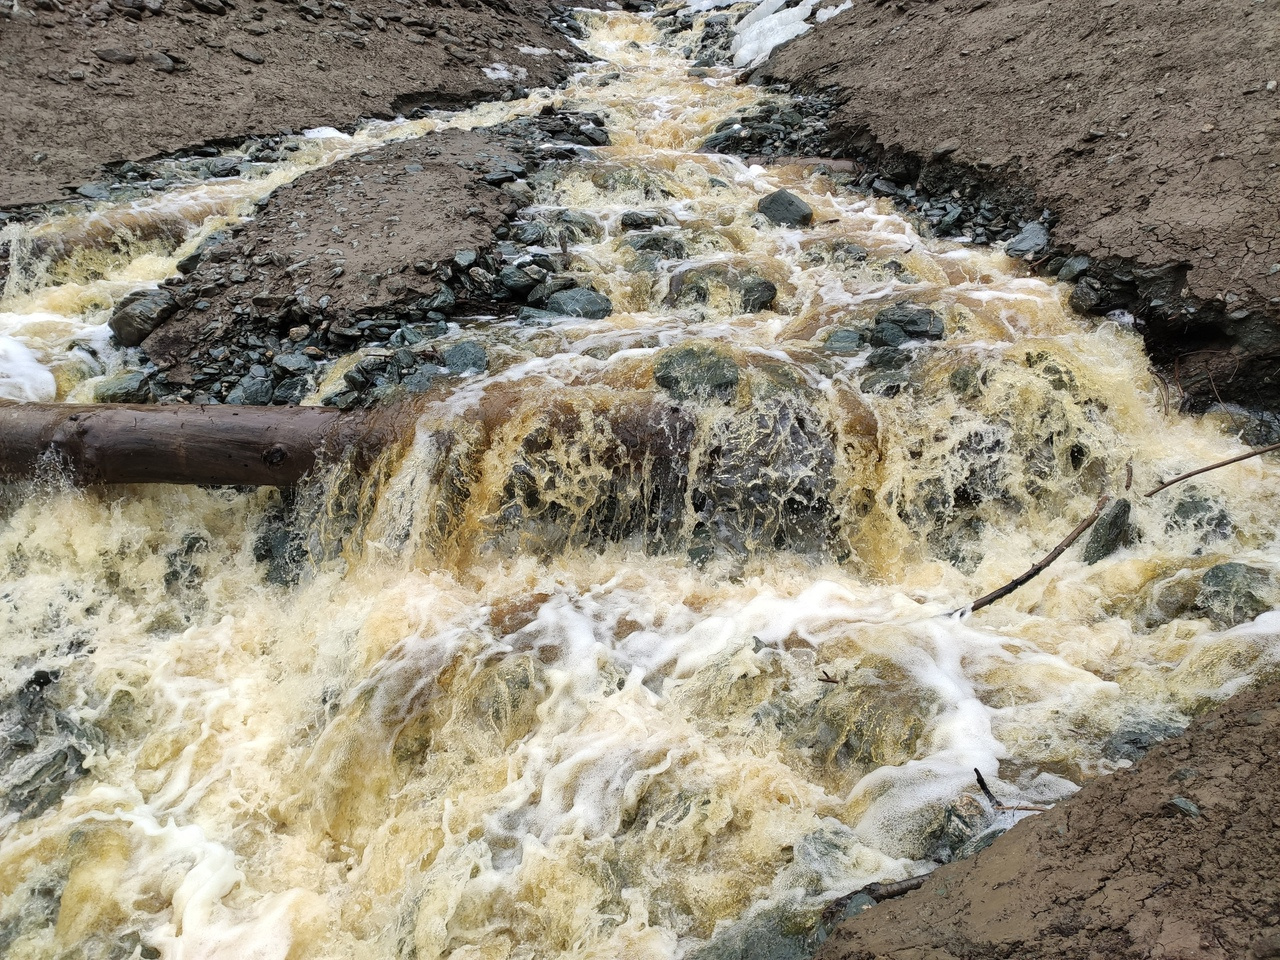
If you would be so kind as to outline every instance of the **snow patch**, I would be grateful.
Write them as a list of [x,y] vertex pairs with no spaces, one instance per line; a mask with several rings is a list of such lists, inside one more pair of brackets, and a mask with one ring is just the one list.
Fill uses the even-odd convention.
[[541,47],[519,46],[517,49],[521,54],[533,56],[546,56],[552,53],[550,49]]
[[522,80],[527,77],[527,69],[517,65],[511,65],[499,62],[483,68],[483,72],[490,80]]
[[[731,48],[735,66],[741,68],[754,67],[764,62],[776,47],[805,33],[816,23],[821,23],[852,7],[851,0],[835,3],[825,0],[760,0],[756,6],[739,21],[735,28],[735,36]],[[695,0],[700,5],[717,0]]]

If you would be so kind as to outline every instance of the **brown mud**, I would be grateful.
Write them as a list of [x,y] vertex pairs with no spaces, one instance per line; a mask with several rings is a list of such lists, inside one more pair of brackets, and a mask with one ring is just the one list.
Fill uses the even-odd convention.
[[1089,255],[1091,262],[1075,304],[1094,314],[1124,308],[1136,314],[1153,357],[1195,408],[1221,400],[1280,410],[1280,197],[1280,14],[1271,2],[1193,0],[1160,4],[1131,0],[950,0],[943,2],[860,0],[850,9],[778,51],[757,76],[789,83],[799,90],[827,92],[838,101],[830,142],[837,154],[864,159],[897,183],[914,183],[936,196],[951,190],[988,195],[996,205],[1035,221],[1048,207],[1056,251]]
[[1092,781],[1052,811],[1024,820],[976,857],[938,868],[917,891],[874,907],[839,926],[817,956],[821,960],[1109,960],[1128,957],[1211,960],[1261,960],[1280,956],[1280,684],[1273,682],[1235,697],[1197,719],[1184,735],[1160,743],[1132,769]]
[[420,108],[458,106],[499,97],[518,86],[553,85],[568,75],[582,55],[550,22],[565,9],[533,0],[414,0],[339,2],[324,0],[106,0],[27,0],[0,6],[0,139],[7,145],[0,175],[0,209],[50,201],[102,177],[104,165],[165,155],[195,146],[322,126],[350,126],[362,118],[407,115]]

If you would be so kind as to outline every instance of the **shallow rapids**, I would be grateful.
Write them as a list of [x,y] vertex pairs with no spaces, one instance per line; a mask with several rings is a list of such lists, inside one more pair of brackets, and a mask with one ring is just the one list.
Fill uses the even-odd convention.
[[[321,477],[295,496],[188,488],[68,489],[53,477],[0,498],[0,757],[0,956],[122,958],[669,958],[704,955],[749,928],[806,938],[824,904],[869,882],[914,876],[1026,813],[987,809],[973,779],[977,767],[1004,805],[1051,804],[1277,664],[1278,469],[1259,458],[1143,498],[1159,480],[1243,451],[1229,419],[1177,416],[1129,327],[1072,315],[1065,287],[1034,278],[1002,252],[928,240],[884,201],[864,198],[812,166],[759,167],[693,150],[719,122],[760,95],[723,68],[690,77],[688,60],[641,15],[591,15],[593,65],[563,90],[428,119],[308,137],[286,166],[11,230],[15,259],[72,237],[60,267],[14,268],[0,306],[0,362],[28,399],[84,397],[96,379],[139,360],[111,347],[101,322],[124,293],[167,276],[200,239],[303,171],[390,139],[534,114],[547,102],[606,115],[613,143],[588,162],[542,170],[522,219],[549,224],[548,253],[567,246],[575,275],[612,299],[605,320],[482,318],[445,335],[484,344],[491,367],[427,395],[413,436],[374,475]],[[1012,597],[969,617],[950,614],[1021,572],[1060,541],[1104,494],[1133,503],[1125,543],[1092,565],[1076,549]],[[877,311],[900,301],[930,307],[944,319],[945,337],[881,352],[834,349],[833,333],[869,330]],[[813,206],[812,228],[776,227],[755,212],[760,198],[783,186]],[[656,382],[679,356],[706,358],[720,379],[702,393]],[[1261,573],[1226,590],[1205,574],[1229,561]],[[772,305],[747,313],[743,291],[762,279],[777,288]],[[101,222],[129,223],[102,242],[82,242]],[[624,213],[652,214],[653,229],[627,233]]]

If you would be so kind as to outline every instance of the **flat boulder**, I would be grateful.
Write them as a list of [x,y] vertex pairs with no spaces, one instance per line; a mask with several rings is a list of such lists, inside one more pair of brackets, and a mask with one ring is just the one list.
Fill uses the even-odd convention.
[[612,304],[608,297],[595,291],[583,288],[576,288],[558,291],[547,298],[546,305],[547,311],[558,315],[594,319],[602,319],[612,314]]

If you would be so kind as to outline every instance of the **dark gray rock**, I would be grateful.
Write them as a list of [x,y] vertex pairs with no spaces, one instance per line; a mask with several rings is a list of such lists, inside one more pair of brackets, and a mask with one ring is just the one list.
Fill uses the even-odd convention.
[[274,384],[265,368],[259,365],[254,365],[249,373],[242,377],[235,387],[228,394],[226,402],[232,404],[256,406],[267,405],[271,403],[275,390]]
[[443,370],[435,365],[427,364],[417,369],[402,380],[401,384],[406,391],[414,394],[427,392],[437,377]]
[[547,311],[561,315],[593,319],[602,319],[612,314],[612,304],[607,296],[582,287],[553,293],[546,301]]
[[739,379],[739,370],[732,357],[720,348],[707,345],[691,344],[668,349],[660,355],[654,367],[655,382],[677,400],[706,399],[712,398],[727,402],[732,401],[736,395]]
[[520,224],[515,228],[514,239],[525,246],[538,246],[544,243],[547,237],[547,227],[543,224],[534,222]]
[[306,375],[314,373],[316,369],[316,362],[301,354],[291,353],[283,353],[275,356],[273,366],[287,376]]
[[1006,255],[1018,259],[1042,254],[1048,249],[1050,242],[1048,230],[1041,224],[1037,222],[1030,222],[1025,225],[1013,239],[1008,242],[1005,248]]
[[1109,556],[1131,539],[1131,528],[1130,524],[1131,504],[1127,498],[1120,498],[1110,503],[1103,511],[1091,529],[1081,556],[1086,565],[1092,565]]
[[133,53],[117,48],[103,48],[93,50],[94,55],[99,59],[108,63],[120,65],[126,65],[133,64],[137,58]]
[[925,307],[908,303],[899,303],[883,309],[875,315],[874,322],[876,329],[883,325],[892,324],[898,327],[910,339],[939,340],[946,334],[943,319],[937,312]]
[[861,352],[868,342],[867,332],[859,328],[842,328],[831,332],[823,344],[825,351],[839,355],[853,355]]
[[520,308],[517,314],[517,321],[523,326],[549,326],[556,321],[562,319],[561,315],[553,312],[532,307],[526,306]]
[[1268,595],[1271,591],[1270,575],[1267,570],[1236,562],[1229,562],[1214,566],[1203,574],[1196,602],[1197,608],[1207,614],[1216,627],[1226,628],[1251,620],[1270,609]]
[[870,333],[870,343],[877,347],[889,347],[896,348],[911,339],[898,324],[888,322],[884,323],[877,322]]
[[742,282],[739,288],[742,300],[742,308],[745,313],[756,313],[771,307],[776,299],[777,291],[776,285],[770,281],[761,277],[746,277]]
[[163,289],[139,291],[123,299],[107,323],[121,344],[127,347],[137,346],[177,310],[178,305],[172,293]]
[[499,272],[498,280],[505,288],[518,297],[527,297],[534,288],[538,285],[538,281],[531,277],[528,273],[516,266],[506,266]]
[[306,396],[311,387],[311,379],[306,376],[292,376],[281,381],[272,393],[271,402],[277,405],[296,405]]
[[233,54],[249,63],[257,65],[265,63],[265,59],[264,55],[251,45],[243,43],[238,44],[233,44],[230,48]]
[[1066,282],[1076,280],[1088,270],[1091,264],[1090,258],[1086,255],[1073,255],[1065,259],[1056,274],[1058,280]]
[[685,243],[677,236],[671,234],[651,233],[628,237],[621,241],[620,246],[632,248],[639,252],[647,252],[656,254],[660,258],[668,260],[683,260],[687,255],[687,249]]
[[94,386],[94,400],[98,403],[146,403],[151,401],[152,394],[147,375],[139,370],[115,374]]
[[663,225],[667,220],[661,211],[628,211],[621,216],[620,225],[625,230],[644,230]]
[[447,347],[442,351],[442,355],[449,372],[455,374],[485,371],[488,367],[488,357],[487,352],[483,346],[473,341],[463,341]]
[[911,358],[911,354],[892,345],[878,346],[867,354],[867,369],[875,371],[893,371],[900,370],[908,364]]
[[93,200],[107,200],[111,197],[110,185],[106,183],[96,182],[83,185],[77,188],[76,193],[83,197]]
[[759,200],[757,210],[775,224],[802,227],[812,224],[813,214],[812,207],[785,189],[781,189]]

